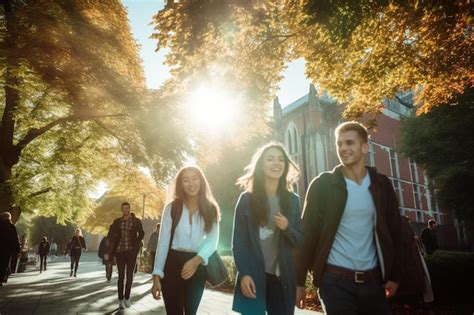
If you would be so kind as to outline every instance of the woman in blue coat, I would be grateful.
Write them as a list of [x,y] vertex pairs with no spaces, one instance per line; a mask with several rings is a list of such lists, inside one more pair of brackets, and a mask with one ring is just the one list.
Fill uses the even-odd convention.
[[293,257],[293,250],[302,244],[303,236],[299,200],[298,196],[292,192],[292,183],[296,180],[298,173],[297,167],[290,159],[285,149],[280,143],[271,142],[258,150],[253,157],[251,162],[245,169],[245,173],[237,182],[245,191],[239,198],[235,212],[232,248],[235,262],[238,273],[234,291],[233,310],[245,314],[259,315],[266,312],[270,315],[285,315],[294,313],[296,294],[296,284],[295,267]]

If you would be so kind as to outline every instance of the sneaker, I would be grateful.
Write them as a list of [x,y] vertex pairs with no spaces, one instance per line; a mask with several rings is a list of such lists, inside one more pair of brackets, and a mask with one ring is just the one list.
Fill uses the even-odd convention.
[[131,304],[130,299],[125,299],[124,302],[126,303],[124,303],[127,308],[130,308],[131,306]]
[[125,302],[125,301],[126,300],[122,299],[120,300],[119,301],[119,307],[120,309],[124,309],[126,307]]

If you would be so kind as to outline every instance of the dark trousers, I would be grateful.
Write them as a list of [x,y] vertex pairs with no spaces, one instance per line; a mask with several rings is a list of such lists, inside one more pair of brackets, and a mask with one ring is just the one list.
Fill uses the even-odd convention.
[[270,274],[266,274],[266,310],[268,315],[287,315],[294,314],[294,305],[291,310],[285,309],[285,304],[284,302],[285,298],[280,278],[275,275]]
[[0,282],[6,282],[8,278],[9,274],[10,256],[11,255],[8,251],[7,253],[2,253],[0,256]]
[[387,300],[385,296],[385,291],[381,283],[375,282],[357,283],[353,280],[332,273],[324,272],[318,294],[321,301],[325,313],[331,315],[339,314],[343,315],[360,314],[374,315],[383,314],[388,314],[388,307]]
[[181,252],[170,249],[166,261],[164,271],[164,277],[162,281],[162,291],[167,315],[182,315],[180,314],[192,315],[196,314],[198,308],[203,294],[206,280],[206,271],[204,266],[200,265],[193,276],[189,279],[185,280],[181,277],[181,271],[185,263],[196,255],[196,253]]
[[[128,250],[128,251],[116,253],[116,259],[118,271],[118,296],[119,300],[125,299],[129,299],[133,280],[134,271],[136,263],[136,260],[138,252],[135,250]],[[125,292],[124,287],[125,273],[126,275]]]
[[76,274],[78,269],[79,262],[81,255],[82,254],[71,254],[70,257],[71,261],[71,265],[70,267],[71,273],[74,269],[74,274]]
[[110,280],[112,276],[113,267],[113,263],[109,260],[111,260],[111,258],[107,261],[105,261],[106,277],[107,280]]
[[40,255],[40,271],[45,270],[46,270],[47,264],[47,255]]
[[12,256],[11,254],[11,258],[10,267],[11,273],[16,273],[17,266],[18,262],[18,258],[19,256],[15,254],[13,254]]
[[156,251],[150,251],[150,258],[151,268],[150,273],[152,273],[154,268],[155,261]]

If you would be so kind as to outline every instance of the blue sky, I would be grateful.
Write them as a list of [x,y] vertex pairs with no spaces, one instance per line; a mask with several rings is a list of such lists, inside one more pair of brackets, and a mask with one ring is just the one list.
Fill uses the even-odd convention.
[[[155,52],[157,41],[149,38],[153,31],[153,26],[150,25],[153,15],[164,7],[164,0],[121,0],[128,11],[129,19],[134,37],[141,44],[140,56],[143,61],[144,69],[148,87],[158,89],[164,81],[170,77],[168,68],[163,63],[166,51]],[[277,95],[283,107],[308,93],[309,88],[309,83],[304,74],[304,60],[297,60],[289,65],[284,74],[284,78],[280,84],[280,89]]]

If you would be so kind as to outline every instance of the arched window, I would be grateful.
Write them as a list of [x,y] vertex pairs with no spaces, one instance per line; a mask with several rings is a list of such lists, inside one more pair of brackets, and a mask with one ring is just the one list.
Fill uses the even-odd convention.
[[293,153],[295,154],[299,152],[298,139],[298,135],[297,130],[295,126],[293,126],[293,144],[294,148]]
[[286,144],[290,155],[294,155],[299,153],[299,147],[298,134],[297,129],[294,123],[290,122],[290,123],[287,128],[285,137],[286,139]]
[[315,145],[316,149],[316,158],[317,170],[317,174],[319,174],[327,170],[326,164],[325,153],[325,148],[323,142],[323,140],[319,132],[316,135],[316,141]]
[[292,153],[292,138],[290,130],[287,130],[286,133],[286,145],[288,150],[291,155]]

